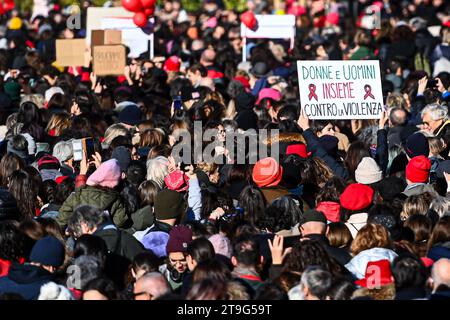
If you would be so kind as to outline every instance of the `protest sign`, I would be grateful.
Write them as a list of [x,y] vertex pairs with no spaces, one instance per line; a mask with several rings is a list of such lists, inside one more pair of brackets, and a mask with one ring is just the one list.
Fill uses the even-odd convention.
[[126,65],[126,51],[124,45],[105,45],[103,46],[97,46],[93,47],[93,71],[97,76],[116,75],[123,75],[124,69]]
[[258,39],[262,38],[271,39],[290,39],[290,48],[293,49],[296,32],[296,20],[294,15],[256,15],[257,25],[258,26],[256,30],[252,30],[247,27],[244,23],[241,23],[241,36],[243,39],[243,51],[242,60],[246,61],[247,58],[246,53],[246,49],[247,39]]
[[86,43],[85,39],[56,39],[56,64],[61,67],[70,66],[88,66],[89,62],[86,56]]
[[[154,35],[153,30],[142,29],[136,26],[133,21],[133,17],[134,13],[129,11],[122,7],[113,7],[109,8],[101,7],[90,7],[87,9],[86,36],[87,45],[92,45],[92,30],[121,30],[121,43],[125,45],[130,49],[128,57],[134,58],[138,57],[144,52],[149,51],[149,56],[152,60],[154,53]],[[154,18],[149,18],[150,24],[154,24]]]
[[302,111],[311,119],[378,119],[384,108],[379,61],[297,61],[299,83],[300,99]]
[[122,44],[122,34],[121,30],[92,30],[91,39],[91,45],[92,47],[100,45]]

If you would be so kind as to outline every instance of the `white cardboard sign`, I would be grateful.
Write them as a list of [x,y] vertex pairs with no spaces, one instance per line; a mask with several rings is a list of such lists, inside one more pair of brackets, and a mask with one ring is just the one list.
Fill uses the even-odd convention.
[[295,15],[255,15],[258,22],[258,29],[255,31],[250,30],[241,22],[241,37],[252,38],[260,38],[283,39],[291,38],[295,37]]
[[[136,26],[132,21],[134,13],[126,10],[122,7],[102,8],[104,7],[89,7],[87,13],[87,28],[86,39],[89,47],[91,43],[91,31],[99,29],[113,29],[122,31],[122,43],[130,49],[130,52],[128,56],[134,58],[138,56],[149,49],[149,40],[150,42],[150,58],[153,58],[154,38],[154,33],[148,34],[142,31],[142,29]],[[154,22],[154,17],[149,20]]]
[[297,61],[301,109],[311,119],[379,119],[384,107],[379,64],[378,60],[367,60],[363,61]]
[[264,38],[269,39],[290,39],[290,48],[293,49],[296,32],[296,17],[293,15],[255,15],[255,17],[258,22],[258,27],[256,31],[251,30],[241,23],[241,36],[243,39],[243,44],[242,61],[246,61],[246,50],[247,38],[252,39]]

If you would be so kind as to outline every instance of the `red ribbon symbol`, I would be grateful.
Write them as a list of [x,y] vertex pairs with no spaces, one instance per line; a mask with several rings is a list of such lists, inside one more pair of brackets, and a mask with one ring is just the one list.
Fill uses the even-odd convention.
[[365,100],[369,97],[373,99],[375,99],[374,95],[373,95],[371,90],[372,90],[371,86],[367,84],[364,87],[365,92],[364,99]]
[[316,85],[312,84],[310,84],[309,87],[309,94],[308,96],[309,100],[312,100],[313,97],[317,102],[318,100],[318,98],[316,92],[315,94],[316,89]]

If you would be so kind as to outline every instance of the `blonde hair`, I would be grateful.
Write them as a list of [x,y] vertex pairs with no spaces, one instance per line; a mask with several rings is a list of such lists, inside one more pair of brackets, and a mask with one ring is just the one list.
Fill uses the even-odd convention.
[[354,256],[365,250],[376,248],[388,248],[391,246],[391,242],[389,234],[387,230],[384,226],[377,224],[371,224],[369,223],[360,229],[352,243],[351,247],[351,251]]
[[433,156],[439,156],[441,152],[445,149],[444,144],[441,138],[435,137],[427,137],[428,140],[430,152]]
[[124,126],[120,124],[114,124],[107,128],[106,132],[105,130],[105,135],[103,143],[109,146],[114,139],[115,138],[119,136],[125,136],[129,135],[129,133],[128,129]]
[[218,169],[218,165],[215,163],[210,163],[202,162],[197,164],[197,168],[204,172],[204,173],[208,174],[212,174]]
[[62,133],[63,130],[68,129],[71,125],[71,119],[69,114],[64,112],[65,113],[58,113],[53,115],[47,125],[46,130],[47,132],[53,129],[55,130],[55,135],[58,136]]

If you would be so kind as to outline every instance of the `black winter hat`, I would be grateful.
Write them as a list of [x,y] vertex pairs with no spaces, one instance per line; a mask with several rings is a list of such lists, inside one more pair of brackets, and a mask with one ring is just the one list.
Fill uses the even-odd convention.
[[122,146],[117,146],[113,151],[111,157],[112,158],[117,160],[119,164],[120,168],[122,172],[126,172],[131,161],[131,152],[126,147]]
[[237,95],[235,101],[236,99],[236,109],[238,113],[245,110],[252,110],[254,107],[256,102],[256,98],[251,94],[246,92],[242,92]]
[[136,105],[130,105],[126,107],[119,113],[119,121],[128,125],[134,126],[138,124],[141,120],[141,112],[138,106]]
[[327,219],[323,212],[315,210],[308,210],[302,215],[302,219],[301,220],[300,225],[302,225],[308,222],[320,222],[326,224],[327,224]]
[[186,209],[186,203],[181,193],[172,190],[166,189],[159,192],[156,197],[155,202],[154,209],[155,219],[162,220],[178,218],[182,216]]
[[429,144],[427,139],[422,133],[418,132],[416,132],[407,138],[405,148],[407,155],[411,158],[421,155],[428,157],[429,153]]

